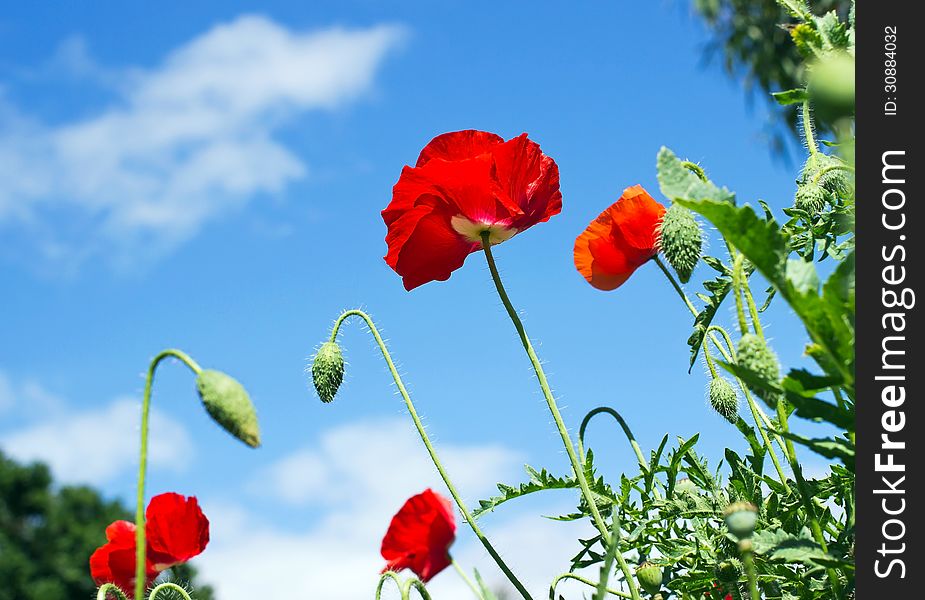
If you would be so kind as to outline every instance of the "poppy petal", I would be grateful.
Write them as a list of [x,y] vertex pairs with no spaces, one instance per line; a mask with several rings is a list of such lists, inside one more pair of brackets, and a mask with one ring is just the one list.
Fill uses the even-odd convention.
[[151,560],[160,571],[176,564],[185,562],[201,553],[209,542],[209,522],[201,510],[195,497],[187,497],[174,493],[166,493],[152,497],[146,511],[146,532]]
[[657,226],[666,210],[640,186],[636,185],[626,189],[618,200],[599,215],[577,238],[574,247],[574,262],[579,273],[595,288],[607,291],[615,289],[624,283],[634,271],[658,253]]
[[493,133],[475,130],[462,130],[439,135],[432,139],[422,150],[416,163],[417,168],[435,158],[447,161],[457,161],[475,157],[490,152],[492,148],[504,142],[503,138]]
[[449,500],[428,489],[423,492],[408,499],[392,520],[382,543],[381,552],[387,563],[383,571],[392,570],[411,569],[424,583],[451,564],[448,551],[455,538],[456,525]]

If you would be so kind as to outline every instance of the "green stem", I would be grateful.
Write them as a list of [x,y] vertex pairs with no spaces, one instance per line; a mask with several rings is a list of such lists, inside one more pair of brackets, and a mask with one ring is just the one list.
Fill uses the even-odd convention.
[[751,540],[741,540],[739,545],[740,551],[747,575],[750,595],[751,600],[761,600],[757,585],[757,578],[754,563],[752,545]]
[[[598,583],[587,578],[574,573],[565,573],[559,575],[555,578],[550,586],[549,595],[549,600],[557,600],[555,595],[558,584],[563,580],[575,580],[591,587],[598,588]],[[610,588],[606,588],[606,593],[623,598],[631,598],[631,595],[620,590]]]
[[749,333],[749,329],[744,311],[742,297],[743,279],[743,262],[744,258],[742,254],[737,254],[734,259],[733,272],[733,292],[735,299],[736,313],[741,335],[745,335]]
[[192,599],[185,589],[180,586],[170,582],[167,582],[160,584],[153,589],[148,599],[149,600],[156,600],[161,591],[169,590],[177,594],[179,594],[182,600],[192,600]]
[[119,587],[112,583],[104,583],[99,589],[95,600],[107,600],[110,594],[114,596],[119,600],[128,600],[126,595]]
[[456,560],[451,558],[451,563],[457,573],[467,585],[476,597],[480,600],[485,600],[480,590],[460,566]]
[[403,600],[404,600],[406,596],[403,592],[403,587],[401,579],[395,571],[387,571],[381,574],[375,593],[375,600],[381,600],[381,594],[385,583],[390,580],[394,581],[400,592]]
[[750,288],[748,280],[742,273],[743,289],[752,323],[757,335],[761,338],[764,339],[763,329],[760,320],[760,316]]
[[[606,594],[607,590],[607,586],[612,568],[613,563],[618,554],[622,555],[619,549],[619,541],[620,535],[619,520],[615,514],[612,527],[613,531],[610,543],[607,548],[600,571],[600,578],[593,596],[593,600],[602,600]],[[624,560],[620,567],[624,569],[624,575],[628,579],[632,576]]]
[[619,424],[630,443],[640,465],[645,468],[649,467],[645,460],[644,455],[629,426],[620,414],[613,408],[606,406],[600,406],[587,413],[583,419],[579,428],[579,449],[583,449],[586,428],[594,416],[602,413],[611,415]]
[[810,111],[809,101],[804,101],[802,105],[801,113],[805,138],[809,152],[812,157],[819,153],[814,137],[813,124]]
[[[803,476],[801,465],[798,460],[793,442],[785,436],[785,445],[787,457],[794,475],[800,495],[810,523],[810,528],[814,538],[823,552],[828,552],[827,543],[817,518],[812,495]],[[789,434],[788,416],[785,401],[781,399],[777,403],[777,415],[781,432]],[[841,597],[841,589],[839,577],[834,568],[828,567],[827,574],[831,585],[837,599]]]
[[410,600],[410,592],[412,587],[418,592],[423,600],[431,600],[431,596],[427,590],[425,584],[417,578],[408,578],[403,584],[401,590],[402,598],[406,600]]
[[177,358],[188,367],[197,375],[202,371],[199,365],[185,353],[176,349],[167,349],[156,355],[151,361],[147,373],[142,402],[141,425],[141,437],[139,457],[139,469],[137,483],[136,512],[135,518],[136,534],[136,551],[135,598],[139,600],[143,599],[146,586],[146,545],[145,522],[145,490],[148,447],[149,417],[153,383],[156,369],[163,360],[169,357]]
[[671,272],[658,256],[656,255],[653,260],[665,275],[679,296],[693,315],[697,317],[699,313]]
[[331,342],[335,341],[341,326],[346,319],[353,316],[359,317],[365,322],[381,352],[396,385],[403,399],[417,431],[430,457],[466,522],[489,554],[495,561],[511,583],[525,599],[531,600],[530,594],[509,568],[484,534],[471,514],[443,466],[429,438],[407,390],[397,370],[386,345],[371,317],[361,310],[347,310],[336,321],[331,334]]
[[[518,334],[533,368],[548,407],[552,415],[579,485],[590,512],[606,546],[610,538],[608,529],[600,513],[584,472],[584,468],[579,460],[573,444],[548,383],[544,370],[527,334],[525,328],[504,287],[491,250],[490,231],[481,233],[482,245],[493,281],[499,296]],[[628,576],[628,585],[634,600],[640,600],[634,581]],[[620,562],[625,563],[620,555]]]
[[[764,412],[757,404],[747,387],[742,380],[735,376],[734,378],[748,404],[756,426],[769,453],[771,459],[782,485],[786,491],[790,491],[786,476],[772,443],[767,433],[767,429],[772,427],[770,420]],[[714,336],[711,340],[727,362],[733,365],[734,359],[732,352],[732,342],[727,332],[720,327],[712,325],[707,330],[718,330],[729,347],[728,351],[718,344]],[[786,452],[781,436],[774,436],[782,451]]]

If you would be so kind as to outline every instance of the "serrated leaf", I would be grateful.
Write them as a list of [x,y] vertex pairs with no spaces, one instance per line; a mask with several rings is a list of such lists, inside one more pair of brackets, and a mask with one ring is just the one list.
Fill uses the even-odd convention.
[[684,199],[695,200],[703,200],[707,199],[731,203],[735,202],[735,195],[727,189],[718,187],[708,180],[704,181],[684,165],[682,161],[668,148],[662,146],[657,157],[657,175],[661,191],[668,198],[672,200]]

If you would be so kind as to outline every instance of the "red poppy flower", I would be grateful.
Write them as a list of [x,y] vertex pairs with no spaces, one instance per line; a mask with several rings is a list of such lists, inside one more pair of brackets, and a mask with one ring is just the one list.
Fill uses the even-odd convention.
[[[90,558],[90,568],[91,574],[96,584],[112,583],[116,585],[131,598],[134,594],[136,555],[135,551],[135,524],[127,521],[116,521],[106,528],[107,543],[96,550]],[[147,585],[151,583],[159,572],[154,569],[149,560],[146,566]]]
[[524,134],[507,141],[490,132],[467,130],[438,135],[422,151],[414,167],[405,167],[393,190],[392,201],[381,213],[388,229],[386,239],[388,250],[385,260],[403,279],[407,291],[433,280],[443,281],[462,265],[468,255],[481,249],[481,234],[488,231],[492,245],[500,243],[561,211],[558,168],[553,159],[543,154],[539,146]]
[[391,521],[389,528],[382,542],[381,553],[388,563],[382,572],[399,570],[409,568],[425,583],[452,563],[448,551],[455,538],[456,527],[450,501],[429,489],[408,499]]
[[[187,561],[203,551],[209,540],[209,522],[199,507],[195,497],[187,498],[173,492],[152,497],[146,511],[146,585],[150,584],[161,571]],[[96,550],[90,559],[91,574],[96,584],[113,583],[130,597],[134,594],[136,560],[135,525],[127,521],[116,521],[106,528],[107,543]]]
[[593,287],[603,290],[613,290],[623,284],[634,271],[658,253],[657,229],[666,209],[657,202],[639,185],[626,188],[618,200],[598,216],[576,240],[574,248],[574,260],[576,268]]

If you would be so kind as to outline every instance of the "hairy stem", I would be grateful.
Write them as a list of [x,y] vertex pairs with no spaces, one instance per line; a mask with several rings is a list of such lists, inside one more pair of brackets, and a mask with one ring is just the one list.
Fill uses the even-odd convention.
[[135,598],[139,600],[143,598],[146,585],[146,543],[145,520],[145,492],[148,446],[149,417],[153,383],[156,370],[158,366],[165,358],[172,357],[178,359],[197,375],[202,371],[199,366],[188,354],[176,349],[167,349],[156,355],[152,360],[148,368],[144,390],[142,403],[139,462],[137,489],[135,522],[136,530],[136,560],[135,583]]
[[[585,443],[584,441],[586,429],[591,420],[598,414],[608,414],[616,420],[630,443],[640,465],[644,469],[648,470],[648,464],[645,460],[644,455],[630,428],[619,412],[612,408],[606,406],[602,406],[594,409],[587,413],[583,419],[579,428],[578,441],[578,452],[583,463],[585,456]],[[657,489],[653,486],[652,490],[656,498],[660,500],[660,495]]]
[[119,587],[112,583],[104,583],[99,589],[95,600],[107,600],[110,595],[114,596],[119,600],[128,600],[126,595]]
[[[483,248],[492,278],[499,296],[518,334],[533,368],[548,407],[552,415],[589,510],[606,546],[611,537],[591,491],[583,466],[579,460],[576,451],[550,388],[544,371],[523,324],[504,287],[491,250],[490,232],[483,232],[481,236]],[[639,595],[633,580],[629,576],[628,583],[633,599],[639,600]]]
[[[564,580],[574,580],[594,588],[598,588],[598,583],[590,579],[574,573],[565,573],[557,576],[550,585],[549,596],[549,600],[556,600],[556,589],[559,583]],[[605,588],[608,594],[624,598],[631,598],[631,595],[623,591],[611,588]]]
[[331,334],[331,341],[335,341],[341,326],[345,320],[351,317],[358,317],[364,321],[378,346],[421,439],[430,457],[467,524],[511,583],[525,599],[531,600],[530,594],[506,564],[484,534],[471,514],[442,464],[418,414],[407,390],[401,378],[384,341],[371,317],[361,310],[347,310],[336,321]]

